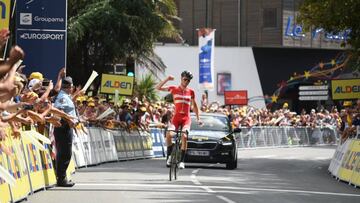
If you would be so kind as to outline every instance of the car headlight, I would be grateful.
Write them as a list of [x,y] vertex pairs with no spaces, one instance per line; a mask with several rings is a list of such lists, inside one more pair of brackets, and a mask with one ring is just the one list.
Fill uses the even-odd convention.
[[233,144],[231,141],[223,141],[222,144],[224,146],[229,146]]
[[219,144],[220,144],[224,146],[229,146],[233,144],[233,142],[232,141],[224,140],[219,140]]

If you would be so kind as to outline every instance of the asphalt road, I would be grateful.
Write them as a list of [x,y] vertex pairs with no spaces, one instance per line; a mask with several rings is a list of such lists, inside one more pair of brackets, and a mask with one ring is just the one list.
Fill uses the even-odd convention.
[[46,191],[40,191],[29,197],[28,202],[41,203],[62,203],[66,202],[77,203],[140,202],[221,202],[229,203],[240,202],[272,202],[277,203],[288,202],[348,202],[352,203],[360,202],[360,189],[336,180],[328,174],[327,170],[332,156],[335,151],[335,147],[307,147],[303,148],[287,148],[267,149],[239,150],[238,168],[234,170],[226,170],[224,165],[214,164],[187,164],[185,169],[181,171],[179,180],[170,182],[168,178],[168,168],[165,168],[165,159],[149,159],[110,163],[78,170],[73,177],[76,184],[73,188],[52,188]]

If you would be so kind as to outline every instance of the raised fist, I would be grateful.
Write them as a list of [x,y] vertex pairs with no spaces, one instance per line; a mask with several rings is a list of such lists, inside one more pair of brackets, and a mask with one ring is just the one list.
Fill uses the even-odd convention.
[[174,78],[172,75],[168,76],[167,80],[168,79],[170,81],[174,80]]

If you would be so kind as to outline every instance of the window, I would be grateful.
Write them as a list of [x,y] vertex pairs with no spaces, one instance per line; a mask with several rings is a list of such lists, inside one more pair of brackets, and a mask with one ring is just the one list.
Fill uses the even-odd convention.
[[264,8],[263,13],[263,27],[266,28],[272,28],[277,27],[277,9],[275,8]]

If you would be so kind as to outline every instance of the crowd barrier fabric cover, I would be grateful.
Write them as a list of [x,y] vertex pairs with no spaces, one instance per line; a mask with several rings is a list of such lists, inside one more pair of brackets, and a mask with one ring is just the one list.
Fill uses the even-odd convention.
[[338,148],[335,153],[333,158],[329,166],[329,172],[341,180],[346,181],[356,186],[360,186],[360,140],[356,139],[348,139],[347,141],[340,146],[338,146]]
[[117,131],[113,133],[113,136],[115,144],[117,154],[118,158],[118,160],[125,160],[127,159],[127,155],[125,143],[125,139],[123,135],[122,137],[122,131]]
[[103,142],[104,149],[105,151],[105,155],[106,161],[114,161],[118,160],[115,144],[114,137],[111,131],[106,131],[108,130],[101,129],[100,131]]
[[164,146],[164,137],[163,130],[158,128],[150,128],[150,131],[152,139],[152,145],[153,152],[155,157],[164,157],[166,153],[165,149],[167,148],[165,147]]

